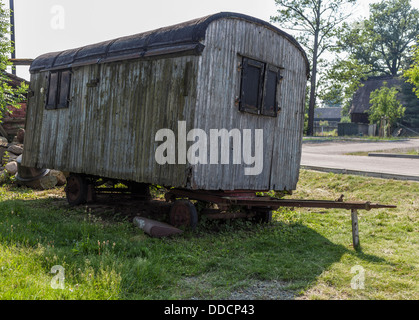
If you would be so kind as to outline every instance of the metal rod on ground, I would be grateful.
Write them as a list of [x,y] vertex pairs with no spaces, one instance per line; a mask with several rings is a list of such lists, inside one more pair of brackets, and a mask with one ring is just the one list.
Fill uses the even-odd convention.
[[228,220],[229,219],[246,218],[250,218],[255,216],[255,214],[250,214],[238,212],[239,213],[222,213],[208,214],[204,215],[209,219],[215,220],[220,219]]

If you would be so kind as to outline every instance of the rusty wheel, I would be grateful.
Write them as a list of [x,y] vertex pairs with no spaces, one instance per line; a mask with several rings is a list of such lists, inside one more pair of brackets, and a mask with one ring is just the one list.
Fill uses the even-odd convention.
[[272,221],[272,211],[270,210],[268,211],[266,211],[259,213],[259,221],[262,223],[271,223]]
[[74,174],[69,177],[68,176],[67,183],[66,188],[65,188],[67,200],[70,205],[73,206],[79,205],[85,203],[87,200],[87,196],[88,188],[86,180],[83,176]]
[[196,227],[198,220],[198,216],[197,211],[193,203],[187,200],[177,200],[172,206],[169,213],[170,219],[170,224],[176,227],[185,227],[193,229]]
[[272,222],[272,212],[270,209],[266,208],[253,208],[252,207],[251,212],[255,214],[255,215],[252,220],[257,223],[268,223]]

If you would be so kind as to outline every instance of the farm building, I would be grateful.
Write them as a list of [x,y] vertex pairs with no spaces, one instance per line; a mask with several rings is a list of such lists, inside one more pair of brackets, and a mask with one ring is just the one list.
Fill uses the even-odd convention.
[[316,108],[314,118],[314,125],[315,133],[320,133],[318,132],[337,130],[338,128],[338,124],[341,120],[342,116],[342,108],[336,107],[326,107],[322,108]]
[[364,123],[364,127],[369,124],[368,115],[368,111],[371,107],[370,100],[370,94],[374,91],[381,88],[386,81],[388,87],[396,87],[399,91],[397,98],[406,109],[404,117],[400,120],[401,128],[404,132],[404,134],[409,134],[413,133],[415,136],[419,130],[419,100],[413,92],[412,90],[413,86],[405,82],[403,78],[390,76],[379,76],[375,77],[370,77],[366,80],[362,82],[363,86],[358,89],[354,96],[351,111],[350,109],[351,121],[360,125]]
[[[100,177],[145,184],[155,184],[193,190],[295,190],[299,175],[304,116],[305,92],[309,69],[307,57],[300,45],[289,35],[267,22],[237,13],[219,13],[176,25],[66,51],[45,54],[34,60],[31,66],[31,96],[28,102],[25,142],[22,166],[55,169],[95,179]],[[192,149],[207,136],[209,145],[215,129],[217,143],[227,137],[227,148],[214,150],[199,148],[199,157],[189,157]],[[165,147],[163,162],[157,160],[157,153]],[[170,140],[171,135],[158,136],[162,131],[174,133],[174,141]]]
[[393,87],[395,86],[400,87],[403,82],[404,81],[396,77],[390,76],[378,76],[376,77],[370,77],[366,80],[362,82],[362,86],[358,89],[353,98],[352,106],[349,113],[351,117],[351,121],[354,123],[358,123],[369,124],[368,116],[368,111],[371,107],[370,100],[370,94],[374,91],[381,88],[386,81],[388,87]]

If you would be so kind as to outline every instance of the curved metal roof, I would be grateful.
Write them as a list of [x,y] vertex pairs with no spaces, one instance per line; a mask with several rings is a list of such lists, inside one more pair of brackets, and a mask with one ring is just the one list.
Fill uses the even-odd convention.
[[296,40],[290,35],[270,24],[262,20],[256,18],[241,14],[229,12],[223,12],[200,18],[179,24],[129,36],[119,38],[65,51],[44,54],[35,59],[32,63],[30,69],[31,73],[48,70],[67,68],[91,64],[154,56],[174,53],[193,54],[200,54],[205,47],[200,43],[205,37],[206,30],[211,22],[221,19],[228,18],[245,20],[268,28],[285,37],[301,51],[307,63],[307,76],[309,73],[309,63],[305,52]]

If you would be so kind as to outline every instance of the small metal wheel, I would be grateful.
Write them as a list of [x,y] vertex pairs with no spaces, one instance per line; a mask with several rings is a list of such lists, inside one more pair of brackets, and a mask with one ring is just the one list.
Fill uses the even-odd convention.
[[252,220],[257,223],[268,223],[272,222],[272,210],[261,208],[253,208],[253,210],[252,210],[255,215]]
[[83,204],[87,201],[88,189],[88,185],[86,180],[83,176],[75,174],[71,174],[67,179],[67,184],[65,188],[66,195],[68,203],[72,206]]
[[172,206],[170,210],[169,216],[170,220],[170,224],[176,227],[186,227],[192,229],[192,230],[196,228],[198,221],[198,216],[197,211],[193,203],[187,200],[177,200]]
[[260,223],[271,223],[272,221],[272,211],[271,210],[267,211],[258,213],[257,218],[258,219]]

